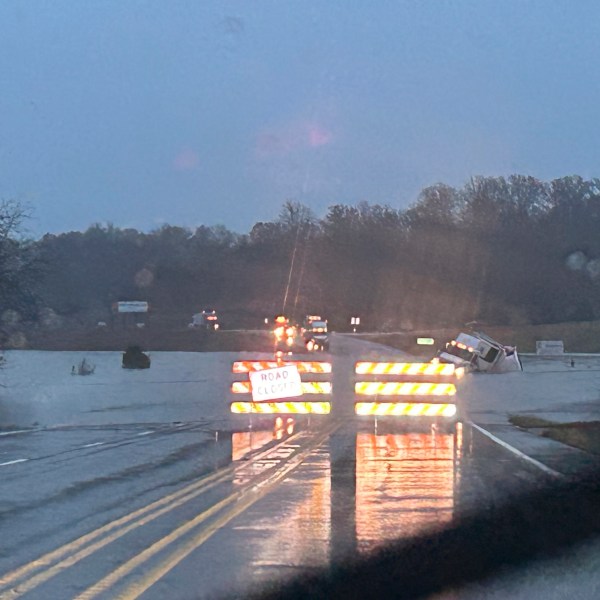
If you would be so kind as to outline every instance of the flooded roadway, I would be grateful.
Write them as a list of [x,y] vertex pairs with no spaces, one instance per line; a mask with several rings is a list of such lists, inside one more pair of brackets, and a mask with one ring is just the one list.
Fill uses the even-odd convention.
[[[543,481],[543,474],[465,424],[450,432],[376,427],[341,414],[312,419],[310,425],[286,420],[247,432],[233,426],[226,417],[223,391],[229,379],[230,356],[158,356],[152,374],[122,373],[111,356],[98,356],[98,376],[82,382],[70,379],[68,363],[63,380],[47,384],[64,359],[51,352],[48,373],[32,386],[40,402],[25,404],[30,388],[18,388],[15,403],[3,402],[4,412],[44,418],[39,425],[17,422],[25,429],[0,433],[0,598],[200,598],[221,595],[243,596],[256,589],[356,555],[365,555],[389,541],[442,527],[472,510],[482,510]],[[357,356],[351,340],[339,340],[334,347],[334,389],[350,389],[352,365]],[[368,358],[378,357],[381,351],[370,346]]]

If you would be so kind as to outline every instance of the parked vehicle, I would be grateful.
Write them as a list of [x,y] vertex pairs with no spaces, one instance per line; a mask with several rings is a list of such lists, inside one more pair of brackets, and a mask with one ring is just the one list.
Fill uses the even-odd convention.
[[311,320],[303,329],[304,344],[309,351],[327,351],[329,348],[329,338],[327,321],[323,320]]
[[217,331],[220,327],[218,316],[216,310],[212,309],[204,309],[202,312],[194,314],[192,317],[192,321],[189,325],[190,328],[200,328],[212,331]]

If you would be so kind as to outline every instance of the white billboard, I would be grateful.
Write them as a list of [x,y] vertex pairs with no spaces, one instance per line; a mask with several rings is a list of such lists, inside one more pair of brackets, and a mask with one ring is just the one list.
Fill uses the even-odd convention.
[[562,340],[556,340],[552,341],[536,341],[536,355],[560,355],[564,353],[564,344]]
[[145,313],[149,311],[149,303],[146,301],[121,301],[117,303],[117,312],[122,313]]

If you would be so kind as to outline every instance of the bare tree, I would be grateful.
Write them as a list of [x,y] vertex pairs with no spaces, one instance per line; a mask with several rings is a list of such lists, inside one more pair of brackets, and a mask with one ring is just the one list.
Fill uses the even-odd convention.
[[35,288],[39,264],[36,247],[34,243],[24,238],[24,223],[31,215],[31,208],[27,205],[15,200],[1,200],[0,205],[0,314],[9,309],[15,310],[20,313],[35,313]]
[[32,210],[30,206],[13,199],[7,200],[0,200],[0,242],[10,238],[15,239],[24,233],[24,222],[31,217]]

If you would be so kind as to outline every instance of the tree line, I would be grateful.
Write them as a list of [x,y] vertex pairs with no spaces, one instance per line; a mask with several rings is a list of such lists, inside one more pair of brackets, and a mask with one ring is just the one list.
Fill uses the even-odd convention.
[[514,175],[507,177],[474,177],[459,189],[440,183],[423,189],[412,206],[400,209],[378,204],[332,205],[321,219],[303,204],[287,200],[274,220],[256,223],[248,233],[237,234],[222,226],[189,228],[167,224],[149,233],[96,223],[83,232],[48,234],[37,240],[25,240],[19,231],[28,214],[18,202],[0,203],[0,314],[4,322],[13,318],[37,322],[54,319],[85,325],[109,318],[111,304],[120,300],[148,300],[154,319],[180,319],[208,306],[218,309],[229,326],[253,326],[281,311],[296,318],[309,313],[321,313],[340,329],[354,316],[360,316],[366,328],[395,330],[439,326],[458,326],[470,321],[488,324],[550,323],[600,319],[600,180],[571,176],[544,182],[530,176]]

